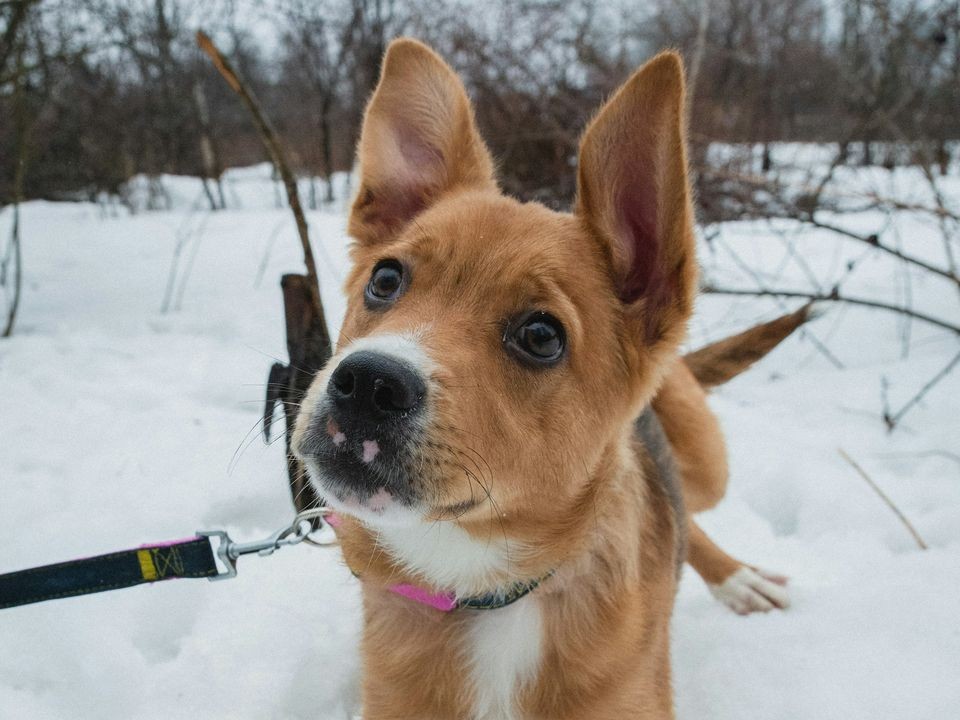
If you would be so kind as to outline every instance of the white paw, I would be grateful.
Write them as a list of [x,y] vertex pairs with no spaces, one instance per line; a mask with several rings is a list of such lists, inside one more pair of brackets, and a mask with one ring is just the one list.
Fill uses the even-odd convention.
[[714,596],[738,614],[745,615],[755,612],[767,612],[775,608],[786,609],[790,605],[789,595],[785,586],[787,581],[785,577],[744,566],[739,569],[719,585],[707,585]]

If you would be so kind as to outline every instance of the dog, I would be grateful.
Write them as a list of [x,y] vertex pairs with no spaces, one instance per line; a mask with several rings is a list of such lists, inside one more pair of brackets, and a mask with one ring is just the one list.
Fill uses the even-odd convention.
[[668,629],[681,565],[685,557],[722,601],[741,614],[788,606],[785,578],[753,568],[727,555],[704,534],[691,515],[715,505],[726,491],[727,469],[722,434],[704,392],[740,373],[810,317],[806,308],[681,358],[679,351],[697,291],[694,222],[686,159],[683,68],[678,54],[664,51],[642,66],[600,110],[581,137],[576,208],[567,214],[503,196],[461,79],[434,51],[413,39],[392,42],[363,121],[358,153],[360,183],[349,214],[352,269],[345,284],[348,306],[336,352],[303,399],[291,445],[321,497],[327,499],[345,562],[363,585],[362,708],[366,719],[580,719],[673,717]]

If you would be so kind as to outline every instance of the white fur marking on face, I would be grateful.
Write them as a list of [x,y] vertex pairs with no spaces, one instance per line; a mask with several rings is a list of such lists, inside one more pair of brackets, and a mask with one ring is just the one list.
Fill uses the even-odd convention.
[[362,444],[362,461],[368,464],[373,461],[379,452],[379,446],[376,440],[365,440]]
[[474,690],[474,719],[479,720],[513,720],[517,719],[516,696],[519,689],[535,677],[540,664],[542,640],[542,615],[535,597],[527,596],[504,608],[477,612],[468,631],[468,662]]
[[789,595],[784,585],[785,579],[775,575],[744,566],[735,572],[720,585],[708,584],[711,594],[739,615],[746,615],[756,611],[767,612],[775,608],[786,609],[790,604]]
[[460,597],[488,591],[502,581],[509,564],[509,553],[517,550],[502,538],[474,538],[452,521],[432,522],[421,522],[411,525],[377,526],[379,542],[389,551],[394,559],[408,570],[422,575],[439,588],[455,591]]
[[338,432],[333,435],[332,441],[335,445],[339,447],[341,445],[346,441],[346,435],[342,432]]
[[423,376],[424,380],[428,378],[433,367],[433,363],[414,335],[410,334],[388,334],[364,336],[346,345],[337,352],[336,363],[329,363],[327,367],[336,367],[341,360],[356,352],[367,351],[384,354],[409,365]]

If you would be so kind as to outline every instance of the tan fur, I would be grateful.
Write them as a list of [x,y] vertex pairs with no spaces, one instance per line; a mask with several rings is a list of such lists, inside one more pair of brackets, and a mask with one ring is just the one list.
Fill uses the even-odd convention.
[[699,512],[715,506],[724,495],[728,479],[726,451],[719,423],[707,405],[706,394],[684,362],[675,356],[670,363],[653,405],[674,451],[683,481],[682,487],[685,505],[689,512]]
[[794,312],[756,326],[736,335],[723,339],[684,356],[684,361],[699,383],[704,387],[712,387],[723,384],[746,370],[799,327],[812,318],[812,304],[807,304]]
[[[359,151],[362,180],[350,217],[353,269],[345,285],[349,306],[338,345],[385,332],[413,335],[431,359],[431,420],[417,484],[437,523],[455,523],[477,542],[507,547],[509,564],[466,590],[476,593],[555,572],[522,602],[536,603],[543,625],[542,650],[535,676],[517,694],[518,717],[554,719],[672,718],[668,634],[683,532],[654,464],[634,434],[634,419],[652,397],[679,463],[687,502],[696,510],[717,503],[727,483],[722,437],[697,381],[677,355],[696,290],[692,208],[686,173],[682,67],[677,54],[663,53],[640,68],[586,129],[581,146],[578,201],[574,214],[563,214],[501,196],[461,81],[434,52],[412,40],[392,43],[385,57],[381,81],[367,109]],[[415,568],[400,567],[371,528],[347,517],[337,531],[348,566],[363,579],[363,692],[364,718],[471,718],[476,697],[468,678],[467,635],[478,611],[443,613],[388,592],[394,582],[431,585]],[[570,354],[551,370],[530,370],[506,355],[501,340],[508,319],[530,308],[546,308],[564,322]],[[411,267],[410,288],[387,312],[370,311],[361,301],[372,267],[386,257]],[[304,402],[293,443],[298,448],[329,376],[329,368],[319,375]],[[690,525],[691,559],[707,546],[698,527]],[[715,553],[704,562],[707,575],[718,569]]]

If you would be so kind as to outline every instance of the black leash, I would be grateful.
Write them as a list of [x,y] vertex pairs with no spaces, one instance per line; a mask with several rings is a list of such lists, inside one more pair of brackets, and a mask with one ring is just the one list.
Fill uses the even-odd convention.
[[[266,556],[285,546],[306,542],[318,546],[335,545],[337,540],[318,540],[312,537],[321,518],[332,513],[329,508],[321,507],[300,512],[291,524],[262,540],[242,543],[233,541],[224,530],[200,531],[194,537],[168,542],[148,544],[137,548],[38,567],[0,575],[0,610],[50,600],[96,593],[178,578],[205,578],[213,581],[235,577],[237,573],[237,560],[244,555],[255,554]],[[445,612],[458,609],[487,610],[497,609],[510,605],[534,590],[550,576],[551,572],[537,579],[517,582],[499,591],[472,597],[458,598],[451,593],[432,593],[404,584],[389,587],[392,591]]]
[[189,540],[116,552],[104,555],[53,564],[0,575],[0,609],[55,599],[95,593],[176,578],[193,578],[216,577],[219,572],[209,538],[197,537]]
[[203,578],[217,580],[235,577],[238,557],[249,554],[269,555],[281,547],[306,542],[315,545],[330,545],[330,541],[319,541],[312,538],[316,521],[330,511],[325,508],[316,508],[299,513],[292,523],[263,540],[245,543],[234,542],[224,530],[200,531],[195,537],[169,542],[149,544],[138,548],[48,565],[0,575],[0,609],[56,599],[95,593],[177,578]]

